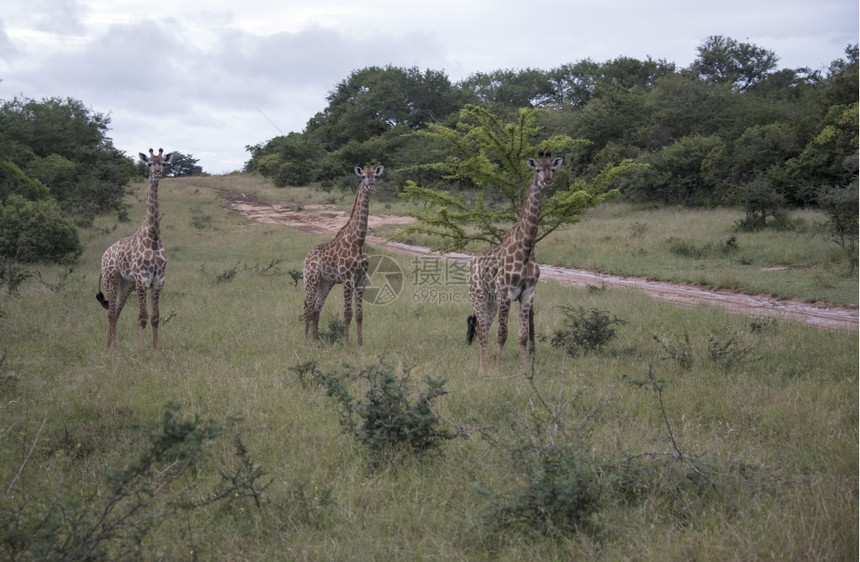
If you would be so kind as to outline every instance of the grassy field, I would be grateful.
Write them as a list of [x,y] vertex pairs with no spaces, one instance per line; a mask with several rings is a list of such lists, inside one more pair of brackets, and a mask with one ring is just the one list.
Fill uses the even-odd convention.
[[[0,296],[0,530],[5,558],[45,559],[87,544],[102,558],[260,560],[757,560],[854,560],[858,559],[858,340],[856,332],[825,331],[797,323],[733,315],[712,307],[680,308],[631,291],[576,289],[543,282],[538,289],[536,327],[539,336],[532,377],[518,372],[515,338],[510,336],[498,372],[478,374],[477,348],[465,346],[466,289],[452,264],[439,263],[440,277],[425,277],[427,261],[367,248],[396,262],[403,273],[397,299],[385,304],[365,304],[365,344],[305,342],[301,318],[302,284],[292,279],[309,249],[325,238],[254,223],[227,210],[216,189],[254,192],[264,199],[299,204],[329,201],[348,208],[352,198],[304,190],[275,190],[242,175],[161,181],[162,232],[170,259],[161,308],[160,351],[139,348],[135,306],[129,303],[119,320],[117,348],[105,351],[107,318],[95,298],[100,255],[114,240],[133,231],[143,211],[140,197],[133,201],[131,225],[104,218],[81,234],[87,251],[73,270],[45,266],[14,295]],[[615,205],[594,211],[581,225],[555,235],[540,246],[540,260],[652,276],[641,269],[673,252],[666,232],[700,250],[717,248],[731,235],[732,214],[716,212],[684,228],[692,212],[631,209]],[[341,423],[344,407],[327,390],[332,379],[361,403],[374,375],[385,371],[422,392],[426,376],[444,380],[445,393],[431,401],[441,429],[457,436],[426,451],[404,449],[382,459]],[[794,296],[857,304],[857,280],[821,265],[817,282],[777,283],[765,265],[786,265],[791,271],[806,272],[810,258],[799,245],[819,240],[811,231],[794,237],[777,260],[778,239],[737,235],[745,266],[725,273],[733,282],[710,281],[711,264],[696,265],[707,285],[744,286],[744,267],[763,292],[779,293],[800,285],[814,291],[843,283],[854,288]],[[551,343],[568,329],[564,306],[603,312],[619,321],[602,349],[573,355]],[[342,294],[334,288],[323,311],[323,326],[342,315]],[[370,208],[399,210],[400,201],[379,199]],[[602,239],[616,249],[600,258],[592,248]]]

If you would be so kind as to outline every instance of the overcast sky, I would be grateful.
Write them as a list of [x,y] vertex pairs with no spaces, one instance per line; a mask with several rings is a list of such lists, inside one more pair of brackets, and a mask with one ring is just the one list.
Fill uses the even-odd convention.
[[531,68],[547,70],[586,59],[601,63],[620,57],[664,59],[684,68],[696,58],[696,49],[710,35],[721,35],[774,51],[782,68],[825,69],[832,60],[844,58],[845,47],[858,42],[858,0],[529,0],[301,0],[192,0],[153,2],[117,0],[4,0],[0,21],[0,101],[19,96],[39,100],[48,97],[73,98],[111,119],[109,136],[128,156],[157,147],[193,155],[208,173],[224,173],[241,169],[250,156],[244,147],[264,142],[276,135],[302,131],[310,117],[326,108],[326,96],[355,69],[389,65],[443,71],[453,83],[477,72]]

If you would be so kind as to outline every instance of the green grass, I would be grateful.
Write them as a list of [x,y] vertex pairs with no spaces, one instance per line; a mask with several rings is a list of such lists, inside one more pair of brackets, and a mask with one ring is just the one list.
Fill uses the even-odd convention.
[[735,224],[744,217],[741,209],[694,210],[676,207],[652,208],[614,202],[589,211],[578,224],[551,234],[538,248],[538,257],[542,262],[620,275],[645,277],[658,280],[692,283],[709,287],[857,307],[858,303],[858,269],[850,264],[857,261],[857,249],[848,254],[829,238],[824,227],[825,215],[814,211],[792,211],[789,230],[778,231],[773,229],[750,232],[739,231]]
[[[72,274],[46,266],[14,296],[0,295],[0,492],[11,490],[3,505],[31,505],[37,512],[75,505],[97,488],[106,493],[105,477],[141,449],[138,425],[158,418],[169,401],[181,405],[180,416],[221,419],[237,414],[243,421],[223,440],[212,444],[183,485],[202,498],[234,459],[229,437],[237,432],[269,484],[259,508],[246,501],[223,511],[216,505],[158,519],[141,545],[140,558],[251,560],[293,559],[428,560],[726,559],[841,560],[858,558],[858,334],[823,330],[788,321],[755,319],[707,306],[687,308],[660,302],[634,291],[577,289],[544,282],[538,289],[536,327],[539,334],[534,385],[519,373],[513,322],[500,373],[478,374],[477,348],[465,346],[465,286],[414,283],[415,258],[387,253],[402,267],[405,283],[397,300],[384,306],[365,305],[365,345],[305,343],[301,315],[303,285],[294,288],[288,274],[323,237],[294,233],[283,227],[252,223],[229,211],[212,187],[248,191],[259,184],[243,175],[161,181],[162,228],[169,260],[162,303],[159,353],[140,348],[133,303],[120,316],[117,348],[105,351],[106,315],[95,299],[100,253],[117,238],[133,231],[142,212],[140,200],[133,201],[131,225],[103,218],[82,234],[86,252]],[[319,387],[303,385],[292,368],[309,360],[332,372],[352,373],[380,361],[410,369],[416,383],[424,374],[446,378],[448,394],[433,403],[446,428],[462,430],[462,437],[443,443],[439,455],[369,469],[367,453],[338,423],[339,404]],[[500,528],[495,507],[518,496],[527,478],[509,453],[512,444],[539,439],[578,448],[599,471],[602,495],[587,529],[538,532],[523,524]],[[570,358],[548,341],[564,324],[563,305],[605,310],[626,322],[602,354]],[[671,452],[666,420],[682,452],[708,471],[714,490],[691,488],[682,463],[647,464],[644,476],[653,485],[634,503],[620,497],[614,467],[631,454]],[[634,222],[649,224],[643,236],[665,241],[657,226],[680,215],[633,209],[625,219],[619,205],[603,219],[616,225],[601,233],[600,216],[580,225],[595,242],[610,235],[609,246],[646,243],[629,235]],[[678,237],[693,245],[716,244],[731,235],[731,213],[710,212],[725,229],[694,237],[695,220]],[[548,427],[542,433],[527,429],[548,415],[540,399],[558,416],[568,438]],[[322,324],[343,312],[340,288],[336,286],[325,305]],[[666,348],[664,343],[688,347],[691,364],[685,369]],[[662,387],[666,418],[646,376],[650,367]],[[549,239],[541,247],[541,260],[560,262]],[[716,341],[734,361],[715,362],[710,347]],[[598,262],[578,233],[583,265]],[[352,376],[347,385],[359,397],[366,386]],[[740,252],[755,245],[740,233]]]

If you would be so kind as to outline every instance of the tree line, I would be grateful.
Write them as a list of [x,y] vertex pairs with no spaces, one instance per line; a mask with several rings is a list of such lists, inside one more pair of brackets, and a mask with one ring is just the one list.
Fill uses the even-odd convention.
[[712,36],[699,45],[695,61],[684,69],[668,61],[622,57],[600,63],[588,59],[551,69],[500,70],[476,74],[453,84],[442,71],[373,66],[354,71],[328,94],[327,107],[310,118],[303,132],[274,137],[265,143],[246,147],[251,156],[244,170],[261,173],[279,186],[332,185],[357,163],[379,162],[394,172],[388,181],[403,187],[409,179],[429,189],[444,190],[479,187],[462,176],[453,183],[435,166],[456,154],[457,148],[433,135],[421,134],[432,127],[460,128],[463,109],[476,105],[513,124],[522,108],[535,111],[538,131],[534,145],[560,134],[578,140],[565,155],[571,178],[592,180],[609,167],[631,162],[638,165],[616,178],[613,185],[621,196],[632,200],[692,206],[745,205],[750,223],[764,225],[786,207],[821,205],[857,190],[858,160],[858,45],[847,46],[844,59],[832,61],[826,69],[777,69],[778,57],[770,50],[722,36]]

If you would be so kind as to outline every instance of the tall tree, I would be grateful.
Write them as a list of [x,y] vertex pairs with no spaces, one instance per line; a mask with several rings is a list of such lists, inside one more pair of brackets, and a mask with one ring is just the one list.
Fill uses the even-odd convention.
[[337,85],[327,98],[328,106],[309,121],[306,130],[329,150],[335,150],[350,141],[363,142],[399,125],[405,125],[414,130],[422,128],[431,122],[444,119],[459,107],[459,93],[452,86],[443,73],[429,70],[423,73],[416,68],[405,69],[391,66],[383,68],[373,66],[352,72],[348,78]]
[[736,91],[743,92],[765,79],[769,73],[776,68],[778,58],[773,52],[749,43],[742,43],[730,38],[722,36],[710,36],[704,43],[697,48],[698,56],[690,68],[700,79],[713,84],[731,84]]
[[521,71],[507,70],[499,70],[489,73],[474,73],[457,85],[465,91],[466,95],[483,104],[488,104],[495,107],[504,106],[513,108],[528,107],[544,107],[555,97],[554,89],[549,76],[543,71],[535,69],[526,69]]

